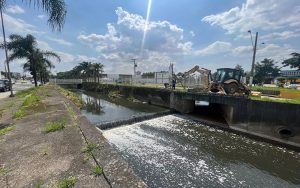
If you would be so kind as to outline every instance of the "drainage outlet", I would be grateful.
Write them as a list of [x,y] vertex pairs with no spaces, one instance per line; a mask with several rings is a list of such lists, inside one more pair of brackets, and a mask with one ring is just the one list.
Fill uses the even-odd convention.
[[289,138],[294,136],[294,134],[293,130],[287,127],[280,127],[277,129],[277,133],[278,133],[280,137],[285,138]]

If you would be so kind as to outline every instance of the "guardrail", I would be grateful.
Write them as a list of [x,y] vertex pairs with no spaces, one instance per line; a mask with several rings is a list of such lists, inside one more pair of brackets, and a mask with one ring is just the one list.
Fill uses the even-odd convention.
[[50,84],[51,83],[58,84],[82,84],[83,80],[81,79],[49,79]]

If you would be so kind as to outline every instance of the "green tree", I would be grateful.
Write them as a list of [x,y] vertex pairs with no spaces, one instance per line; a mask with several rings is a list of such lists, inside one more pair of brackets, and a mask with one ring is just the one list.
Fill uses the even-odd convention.
[[242,66],[238,64],[235,66],[235,69],[240,70],[243,72],[244,72],[244,70]]
[[[35,82],[35,86],[37,86],[37,75],[38,71],[45,72],[45,70],[43,71],[38,69],[43,69],[47,66],[51,68],[51,62],[48,58],[54,57],[55,58],[59,61],[60,61],[60,57],[56,54],[54,52],[48,51],[42,51],[37,48],[37,43],[35,37],[29,34],[25,37],[23,37],[19,35],[11,35],[9,36],[10,40],[11,41],[7,43],[7,49],[11,51],[11,55],[9,57],[9,61],[12,61],[16,59],[26,59],[27,61],[24,65],[24,70],[26,71],[30,71],[30,72],[33,77]],[[0,47],[4,48],[4,44],[1,44]]]
[[273,79],[278,76],[279,76],[279,73],[280,69],[276,66],[275,65],[274,60],[265,58],[267,59],[265,59],[259,63],[256,63],[255,66],[255,73],[253,83],[257,84],[261,83],[261,84],[267,81],[268,80]]
[[103,69],[104,65],[100,63],[98,63],[84,62],[86,61],[82,62],[71,70],[70,71],[62,72],[57,73],[57,78],[62,79],[77,78],[81,78],[85,79],[89,78],[93,78],[94,82],[99,82],[100,80],[101,74],[103,73]]
[[282,63],[284,66],[285,67],[289,66],[291,68],[298,68],[296,69],[300,70],[300,54],[298,53],[292,53],[290,54],[292,57],[283,61]]

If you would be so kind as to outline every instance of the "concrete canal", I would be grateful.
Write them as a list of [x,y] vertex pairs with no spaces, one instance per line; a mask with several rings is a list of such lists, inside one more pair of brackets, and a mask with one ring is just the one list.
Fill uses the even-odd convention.
[[[300,153],[288,150],[266,143],[253,140],[242,136],[212,128],[191,120],[185,116],[181,115],[169,115],[152,119],[103,131],[103,134],[108,140],[120,153],[128,162],[137,174],[146,182],[149,187],[299,187],[300,183]],[[81,93],[82,97],[87,103],[87,108],[82,110],[82,113],[95,125],[111,121],[126,119],[132,116],[138,116],[165,110],[150,105],[130,102],[123,99],[112,101],[107,97],[96,93]]]

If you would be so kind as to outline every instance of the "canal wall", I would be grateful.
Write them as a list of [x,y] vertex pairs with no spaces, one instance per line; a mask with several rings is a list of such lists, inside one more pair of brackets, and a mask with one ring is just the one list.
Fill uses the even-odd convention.
[[165,89],[128,86],[124,86],[108,84],[87,83],[83,83],[83,89],[103,93],[107,93],[111,91],[120,91],[121,94],[128,96],[132,95],[136,98],[149,103],[152,104],[173,109],[182,113],[189,113],[194,111],[195,104],[195,100],[205,100],[210,103],[209,108],[220,108],[220,115],[223,116],[227,123],[229,129],[245,133],[243,134],[255,135],[255,137],[263,137],[270,140],[276,140],[275,144],[281,143],[289,145],[294,144],[295,147],[300,147],[300,105],[293,104],[251,100],[243,97],[217,96],[208,96],[204,94],[193,94]]

